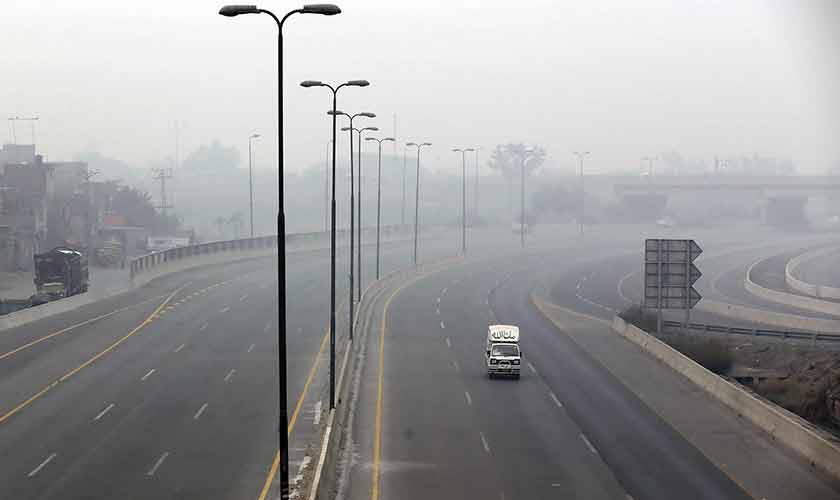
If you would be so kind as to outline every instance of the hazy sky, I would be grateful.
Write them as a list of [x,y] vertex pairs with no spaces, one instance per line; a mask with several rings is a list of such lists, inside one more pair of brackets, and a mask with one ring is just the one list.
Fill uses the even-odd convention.
[[[511,140],[543,144],[555,164],[571,163],[571,150],[592,150],[591,170],[638,169],[639,157],[672,149],[694,158],[759,154],[793,158],[802,171],[820,173],[840,159],[840,1],[717,1],[447,1],[357,0],[339,3],[344,12],[334,17],[299,15],[288,20],[285,31],[286,167],[294,170],[322,159],[331,128],[325,113],[332,101],[327,89],[303,89],[297,85],[303,78],[337,82],[360,78],[371,80],[371,87],[344,89],[339,95],[339,108],[350,112],[373,111],[380,116],[371,122],[390,134],[395,112],[399,139],[430,141],[436,145],[428,157],[439,168],[456,167],[452,146],[491,146]],[[94,149],[142,167],[174,153],[174,121],[181,122],[182,153],[214,139],[238,146],[246,158],[247,136],[256,130],[264,135],[256,154],[264,161],[276,155],[276,27],[268,16],[221,17],[216,13],[223,2],[200,0],[125,2],[98,0],[5,0],[0,19],[1,64],[0,115],[38,116],[37,141],[52,160],[68,159],[77,152]],[[298,4],[276,1],[259,5],[282,13]],[[29,124],[17,125],[18,142],[30,142]],[[10,131],[1,131],[4,143],[11,140]]]

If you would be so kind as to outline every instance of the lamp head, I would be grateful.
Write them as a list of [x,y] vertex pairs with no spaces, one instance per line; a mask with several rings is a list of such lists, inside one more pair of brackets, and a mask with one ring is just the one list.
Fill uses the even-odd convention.
[[324,86],[323,82],[319,81],[309,80],[307,80],[300,83],[301,86],[306,88],[320,86]]
[[341,13],[341,9],[337,6],[333,4],[308,4],[303,7],[300,11],[302,13],[312,14],[331,15],[335,15]]
[[248,14],[259,13],[259,9],[254,5],[226,5],[219,10],[219,14],[223,16],[230,17],[234,17],[243,14]]

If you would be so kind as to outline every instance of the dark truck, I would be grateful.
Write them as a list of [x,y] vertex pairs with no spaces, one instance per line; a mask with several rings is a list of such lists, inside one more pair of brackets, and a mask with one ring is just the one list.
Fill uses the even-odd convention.
[[88,263],[86,255],[79,251],[65,247],[57,247],[47,252],[34,255],[35,276],[34,281],[37,291],[38,303],[54,300],[86,292],[88,288]]

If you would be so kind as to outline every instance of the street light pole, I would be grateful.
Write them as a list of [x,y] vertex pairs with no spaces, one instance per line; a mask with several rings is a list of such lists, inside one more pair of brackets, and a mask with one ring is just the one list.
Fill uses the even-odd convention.
[[250,237],[253,238],[254,236],[253,208],[253,185],[252,162],[252,140],[260,137],[260,134],[256,133],[249,136],[248,146],[249,158],[249,196],[250,218]]
[[325,165],[324,205],[324,232],[328,232],[329,228],[329,194],[330,166],[329,159],[332,140],[327,142]]
[[375,273],[376,279],[378,282],[380,275],[380,238],[381,216],[381,167],[382,143],[387,141],[394,142],[396,140],[392,137],[388,137],[381,139],[370,137],[365,140],[378,142],[378,166],[377,189],[377,209],[376,242],[376,271]]
[[378,127],[364,127],[357,130],[359,144],[358,153],[358,195],[357,199],[358,207],[357,222],[358,220],[357,228],[358,234],[357,243],[358,247],[357,256],[357,301],[361,301],[361,293],[363,276],[362,271],[362,185],[362,169],[361,165],[362,157],[362,135],[364,131],[378,131]]
[[462,254],[466,256],[466,167],[465,160],[466,152],[471,152],[476,151],[472,148],[463,149],[459,148],[455,148],[451,151],[461,153],[462,157]]
[[401,226],[405,227],[405,212],[406,190],[406,156],[407,146],[404,146],[403,162],[402,181],[402,190],[401,213]]
[[584,152],[576,152],[572,153],[579,159],[580,177],[580,212],[579,219],[580,235],[583,235],[584,231],[585,203],[584,174],[584,159],[590,154],[589,150]]
[[415,214],[413,256],[414,265],[418,266],[418,238],[419,216],[419,188],[420,158],[420,149],[424,146],[431,146],[432,144],[428,142],[420,143],[408,142],[405,146],[415,146],[417,149],[416,182]]
[[[370,83],[365,80],[351,80],[335,87],[319,81],[308,80],[301,83],[301,87],[325,87],[331,90],[333,95],[333,103],[332,110],[327,113],[332,116],[332,188],[331,211],[331,248],[330,271],[330,409],[335,409],[335,340],[336,322],[335,318],[336,310],[335,292],[336,278],[336,178],[336,126],[337,116],[346,114],[337,110],[337,93],[343,86],[351,86],[366,87]],[[352,300],[351,302],[350,340],[352,341]]]
[[478,154],[481,147],[479,146],[474,149],[475,155],[475,174],[474,205],[474,212],[473,217],[477,223],[478,217],[479,195],[479,163]]
[[280,496],[282,500],[289,498],[288,462],[288,429],[286,372],[287,368],[286,351],[286,311],[285,282],[285,226],[283,182],[284,166],[283,133],[283,24],[294,13],[333,15],[341,13],[340,7],[330,4],[314,4],[288,12],[280,20],[273,12],[250,5],[228,5],[221,8],[219,14],[230,18],[243,14],[267,14],[274,20],[278,28],[277,68],[278,72],[278,204],[277,229],[278,279],[278,333],[279,419],[279,449],[275,461],[275,470],[278,460],[280,465]]

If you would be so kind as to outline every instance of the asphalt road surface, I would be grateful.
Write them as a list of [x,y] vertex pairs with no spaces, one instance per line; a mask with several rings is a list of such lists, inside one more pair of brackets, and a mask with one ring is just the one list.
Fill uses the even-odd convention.
[[[623,264],[639,266],[640,234],[631,230],[620,234],[595,234],[586,241],[568,240],[549,252],[538,249],[525,253],[489,256],[420,275],[380,299],[382,312],[369,332],[367,362],[361,374],[359,398],[354,416],[352,458],[338,497],[356,500],[489,498],[500,499],[561,498],[671,499],[752,498],[734,472],[698,449],[696,439],[707,431],[701,428],[680,432],[624,381],[570,337],[584,326],[569,322],[569,336],[541,316],[529,301],[530,291],[549,276],[564,282],[564,295],[573,309],[607,318],[614,313],[578,298],[575,278],[599,268],[603,277],[594,289],[620,302],[618,283],[629,270]],[[838,498],[837,490],[760,432],[657,363],[647,360],[639,373],[655,370],[662,380],[650,378],[640,382],[645,391],[674,394],[670,409],[687,422],[724,422],[723,429],[709,425],[710,442],[722,439],[738,442],[730,463],[755,468],[765,488],[784,498]],[[511,323],[521,327],[524,363],[520,380],[489,380],[484,366],[483,347],[488,323]],[[710,234],[707,241],[723,249],[750,241],[748,237],[728,241]],[[786,474],[795,491],[773,485]],[[619,365],[632,362],[630,357],[616,360]]]
[[[276,265],[274,259],[265,258],[183,272],[157,280],[138,290],[70,312],[3,332],[0,336],[0,449],[7,450],[0,459],[0,497],[14,499],[45,498],[182,498],[221,499],[259,498],[277,450],[277,382]],[[314,439],[317,409],[327,407],[324,339],[329,317],[329,251],[314,251],[288,255],[288,389],[292,436],[290,459],[294,473]],[[382,273],[409,265],[411,247],[408,242],[383,244]],[[339,253],[337,302],[344,302],[338,318],[338,336],[347,336],[347,252]],[[421,259],[435,259],[456,253],[460,242],[453,236],[421,242]],[[365,281],[373,280],[373,247],[364,247]]]

